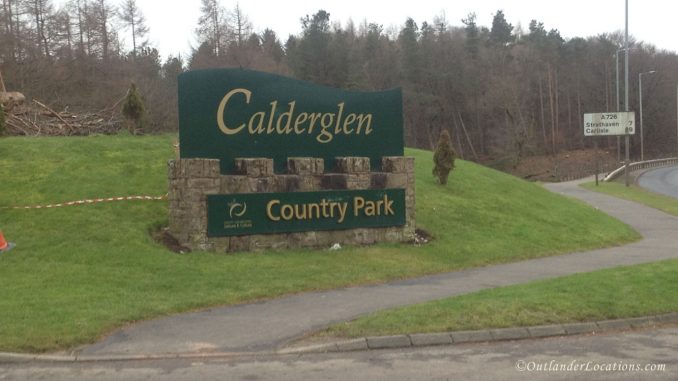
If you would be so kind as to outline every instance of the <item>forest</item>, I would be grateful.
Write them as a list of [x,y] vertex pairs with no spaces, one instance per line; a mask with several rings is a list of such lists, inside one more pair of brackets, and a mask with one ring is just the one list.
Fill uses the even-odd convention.
[[[45,104],[48,109],[84,112],[115,107],[133,81],[142,95],[148,113],[144,134],[177,130],[177,75],[186,70],[226,67],[240,67],[281,74],[325,85],[352,90],[378,90],[403,87],[406,146],[431,149],[444,128],[451,134],[456,152],[464,158],[481,162],[504,161],[517,164],[522,158],[593,147],[593,140],[583,136],[583,113],[623,110],[623,35],[618,30],[595,36],[563,38],[556,27],[534,20],[527,26],[512,25],[502,10],[496,10],[491,26],[478,25],[475,13],[451,21],[440,15],[428,20],[414,20],[404,15],[401,26],[387,28],[376,23],[332,20],[330,9],[300,16],[301,33],[283,37],[265,26],[253,26],[240,4],[226,7],[218,0],[201,0],[201,17],[195,21],[196,45],[187,56],[170,56],[163,59],[160,52],[148,43],[149,30],[135,0],[125,0],[118,7],[109,0],[72,0],[58,6],[50,0],[0,0],[0,69],[7,91],[18,91]],[[643,77],[645,158],[675,155],[678,150],[676,131],[676,86],[678,82],[678,57],[675,52],[659,50],[651,44],[631,39],[629,52],[629,110],[639,110],[638,73],[657,71]],[[638,134],[631,138],[631,157],[639,158],[640,140]],[[612,137],[598,141],[605,150],[616,151],[617,139]],[[128,36],[132,46],[123,45],[121,36]]]

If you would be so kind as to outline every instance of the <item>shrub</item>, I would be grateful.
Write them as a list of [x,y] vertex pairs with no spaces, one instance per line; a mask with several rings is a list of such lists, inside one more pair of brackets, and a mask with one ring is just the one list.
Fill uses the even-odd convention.
[[135,84],[131,82],[131,84],[122,108],[122,113],[127,122],[127,128],[133,135],[138,131],[144,130],[145,124],[145,109],[142,98],[137,89]]
[[443,185],[447,184],[449,174],[454,168],[454,162],[456,154],[452,146],[450,135],[447,130],[443,129],[436,147],[433,158],[434,162],[433,175],[437,177],[439,182]]

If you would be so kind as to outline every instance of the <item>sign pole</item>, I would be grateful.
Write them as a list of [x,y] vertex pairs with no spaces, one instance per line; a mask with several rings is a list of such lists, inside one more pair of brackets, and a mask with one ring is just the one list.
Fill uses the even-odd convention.
[[[628,0],[626,0],[625,3],[625,111],[628,112],[629,110],[629,91],[628,93],[629,85],[629,51],[628,28]],[[625,184],[627,188],[630,185],[629,174],[629,134],[627,129],[625,136]]]
[[599,163],[598,142],[598,138],[594,136],[594,142],[595,162],[595,182],[596,186],[599,186]]

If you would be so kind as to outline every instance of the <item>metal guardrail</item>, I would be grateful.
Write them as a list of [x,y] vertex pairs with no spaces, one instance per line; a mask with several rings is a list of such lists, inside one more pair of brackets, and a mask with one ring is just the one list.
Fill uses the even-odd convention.
[[[664,159],[660,159],[631,163],[629,165],[629,170],[630,172],[638,170],[672,165],[678,165],[678,158],[666,158]],[[602,181],[608,182],[615,179],[624,173],[625,167],[623,166],[609,173]]]

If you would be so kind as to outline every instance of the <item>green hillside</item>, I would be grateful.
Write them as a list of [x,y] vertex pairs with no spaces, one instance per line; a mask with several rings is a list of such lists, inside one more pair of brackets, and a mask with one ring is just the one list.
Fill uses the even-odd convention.
[[[0,228],[17,247],[0,258],[0,351],[49,351],[91,342],[127,322],[214,305],[237,303],[297,292],[384,281],[624,243],[639,238],[629,227],[584,205],[546,191],[541,187],[472,163],[459,161],[447,187],[437,186],[431,173],[431,152],[407,150],[417,161],[417,224],[436,238],[430,244],[417,247],[410,245],[379,245],[367,248],[347,248],[333,253],[326,250],[300,250],[270,253],[223,255],[204,253],[177,255],[154,242],[148,232],[167,221],[166,201],[128,201],[33,210],[0,209]],[[0,138],[0,208],[114,196],[165,194],[167,185],[166,163],[173,155],[173,135],[137,137],[124,135],[74,138]]]

